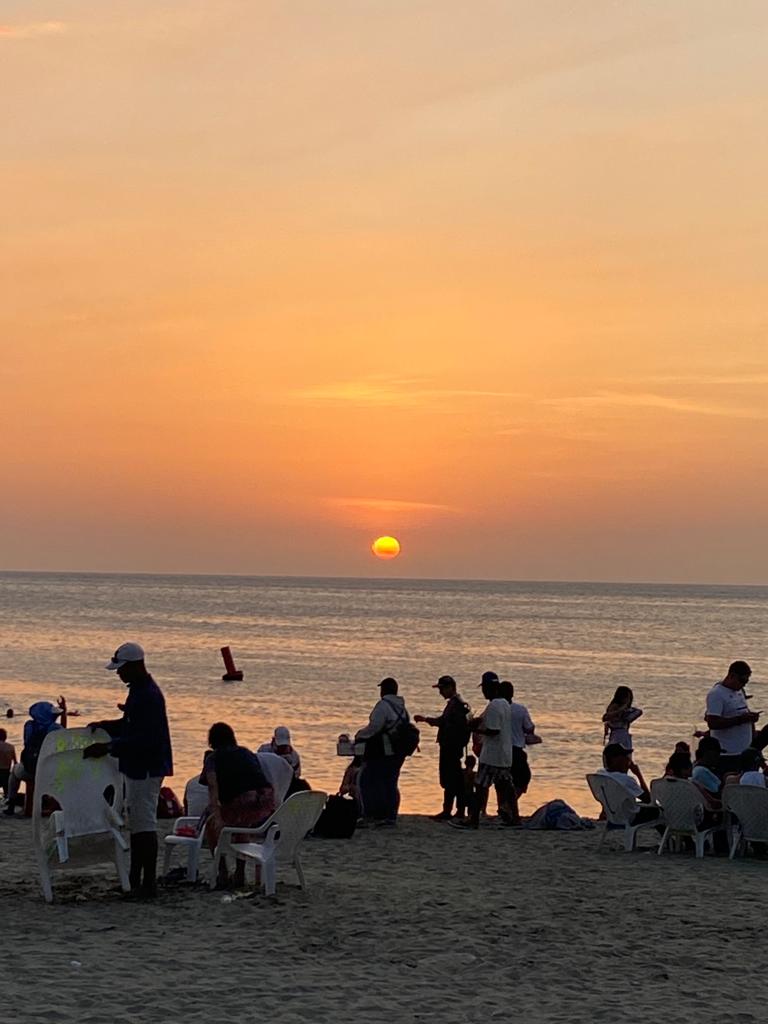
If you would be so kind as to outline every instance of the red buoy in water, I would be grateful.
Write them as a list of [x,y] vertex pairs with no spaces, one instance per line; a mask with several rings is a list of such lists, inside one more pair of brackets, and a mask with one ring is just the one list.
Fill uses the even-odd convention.
[[229,646],[225,646],[220,649],[225,666],[226,672],[222,677],[223,681],[241,681],[243,678],[243,671],[236,668],[232,654]]

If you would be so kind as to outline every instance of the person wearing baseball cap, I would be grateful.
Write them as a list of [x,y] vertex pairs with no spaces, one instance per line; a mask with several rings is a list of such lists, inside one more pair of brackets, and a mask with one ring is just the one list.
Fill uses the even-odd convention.
[[156,869],[158,849],[157,812],[160,791],[164,777],[173,774],[172,749],[164,697],[160,689],[146,668],[144,650],[137,642],[126,642],[119,646],[104,668],[115,672],[129,688],[121,719],[91,723],[90,728],[102,728],[112,737],[110,743],[93,743],[82,752],[84,757],[116,756],[125,779],[129,829],[131,834],[130,882],[132,895],[146,897],[156,896]]
[[462,756],[470,737],[469,725],[470,709],[464,700],[459,696],[455,679],[449,675],[442,675],[433,686],[447,702],[440,715],[433,717],[419,715],[413,716],[416,723],[422,722],[437,728],[436,742],[439,746],[439,781],[444,794],[442,811],[432,816],[432,820],[439,821],[451,820],[454,799],[458,809],[462,801],[464,786],[464,779],[462,765]]

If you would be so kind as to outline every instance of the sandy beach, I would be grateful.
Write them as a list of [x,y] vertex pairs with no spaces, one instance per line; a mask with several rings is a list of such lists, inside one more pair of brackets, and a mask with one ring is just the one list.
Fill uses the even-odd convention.
[[628,856],[611,844],[597,854],[598,831],[564,834],[483,828],[479,833],[464,833],[409,815],[396,831],[359,831],[351,841],[309,840],[304,849],[309,890],[299,891],[292,872],[281,869],[277,897],[249,896],[229,901],[221,893],[182,884],[165,887],[155,904],[126,903],[114,892],[115,874],[109,865],[56,872],[54,905],[44,905],[31,855],[31,822],[0,820],[0,895],[7,964],[2,1001],[6,1021],[76,1024],[251,1021],[475,1022],[520,1017],[536,1022],[623,1021],[757,1021],[764,976],[761,950],[764,915],[758,898],[765,883],[765,863],[672,855],[658,858],[646,848]]

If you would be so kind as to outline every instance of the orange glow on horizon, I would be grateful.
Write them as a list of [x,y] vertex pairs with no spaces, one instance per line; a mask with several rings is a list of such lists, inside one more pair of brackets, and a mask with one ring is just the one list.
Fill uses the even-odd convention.
[[2,14],[0,90],[14,99],[1,110],[3,207],[0,406],[0,569],[365,576],[371,571],[369,544],[383,527],[406,539],[406,553],[387,572],[418,577],[766,583],[768,573],[764,517],[768,499],[767,207],[760,192],[768,173],[768,133],[761,132],[768,81],[768,4],[496,3],[477,8],[464,2],[366,4],[270,4],[268,33],[261,4],[133,2],[130,15],[103,0],[70,0],[49,15]]

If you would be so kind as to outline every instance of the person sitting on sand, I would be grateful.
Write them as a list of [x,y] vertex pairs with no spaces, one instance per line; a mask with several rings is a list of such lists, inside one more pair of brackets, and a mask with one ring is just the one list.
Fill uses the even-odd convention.
[[[208,736],[210,751],[205,760],[204,770],[209,791],[210,815],[206,823],[206,835],[210,849],[215,850],[221,830],[225,827],[238,826],[254,828],[262,824],[276,809],[274,792],[261,767],[257,754],[237,744],[234,731],[228,724],[220,722],[212,724]],[[244,861],[236,864],[235,885],[244,884]],[[219,882],[224,885],[228,881],[226,865],[222,859]]]
[[363,763],[363,758],[355,755],[349,763],[343,775],[341,783],[339,788],[338,795],[350,797],[356,801],[359,805],[361,804],[359,784],[359,778]]
[[455,800],[458,804],[463,786],[461,761],[464,750],[470,738],[469,721],[470,707],[458,694],[456,681],[450,675],[442,675],[433,687],[437,689],[446,703],[440,715],[432,717],[416,715],[413,720],[418,723],[422,722],[437,728],[436,741],[439,746],[439,783],[444,792],[443,807],[439,813],[432,816],[432,820],[440,821],[450,820]]
[[604,725],[604,744],[619,744],[632,753],[633,747],[630,731],[631,724],[644,714],[641,709],[633,707],[633,692],[628,686],[618,686],[612,699],[602,717]]
[[15,747],[11,743],[7,742],[7,730],[0,728],[0,789],[2,789],[4,797],[8,797],[9,779],[11,770],[17,762]]
[[631,752],[619,744],[613,743],[606,746],[603,752],[603,767],[599,769],[597,774],[609,777],[620,783],[636,801],[637,807],[631,824],[635,825],[654,820],[659,817],[660,811],[658,807],[650,806],[651,797],[649,789],[637,765],[633,762]]
[[257,753],[271,753],[282,757],[291,767],[296,777],[301,778],[301,762],[300,755],[292,745],[290,730],[285,726],[277,726],[274,731],[272,739],[258,748]]
[[17,796],[21,781],[28,785],[34,781],[40,752],[44,740],[49,733],[67,726],[67,704],[64,696],[59,696],[56,708],[50,701],[39,701],[29,707],[29,720],[24,724],[23,737],[23,746],[19,760],[13,767],[8,779],[7,802],[4,814],[8,816],[14,816]]

